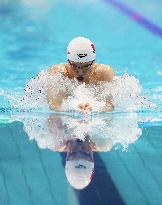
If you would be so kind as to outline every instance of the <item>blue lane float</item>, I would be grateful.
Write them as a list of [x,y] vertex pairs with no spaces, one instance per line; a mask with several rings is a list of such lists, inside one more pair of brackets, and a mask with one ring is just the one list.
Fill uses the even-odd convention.
[[137,11],[136,11],[127,5],[117,0],[104,0],[105,2],[110,4],[121,11],[123,13],[129,17],[131,19],[142,26],[149,31],[154,34],[160,37],[161,39],[162,37],[162,27],[161,27],[158,25],[152,22],[152,21],[145,17]]

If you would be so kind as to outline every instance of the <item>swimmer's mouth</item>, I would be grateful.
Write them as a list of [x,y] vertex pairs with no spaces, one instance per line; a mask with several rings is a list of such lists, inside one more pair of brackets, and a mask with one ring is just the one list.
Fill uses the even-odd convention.
[[80,82],[83,82],[84,78],[85,77],[80,76],[78,78],[77,76],[77,80]]

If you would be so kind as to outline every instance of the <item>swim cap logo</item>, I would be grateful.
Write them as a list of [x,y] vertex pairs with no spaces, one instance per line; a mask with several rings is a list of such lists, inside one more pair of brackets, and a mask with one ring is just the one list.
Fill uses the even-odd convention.
[[87,56],[87,54],[78,54],[77,55],[79,58],[83,58]]
[[93,53],[95,53],[95,48],[94,44],[91,44],[92,50],[93,48]]
[[86,166],[80,164],[77,166],[74,167],[76,168],[81,168],[86,169]]

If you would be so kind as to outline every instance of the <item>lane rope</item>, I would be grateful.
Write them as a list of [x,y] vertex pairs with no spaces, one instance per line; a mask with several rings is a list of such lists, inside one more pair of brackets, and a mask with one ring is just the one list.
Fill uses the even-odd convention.
[[148,30],[152,33],[160,37],[161,39],[162,37],[162,27],[161,27],[158,25],[154,23],[147,18],[145,17],[137,11],[136,11],[127,5],[117,0],[104,0],[105,2],[110,4],[121,11],[123,13],[129,17],[131,19],[142,26]]

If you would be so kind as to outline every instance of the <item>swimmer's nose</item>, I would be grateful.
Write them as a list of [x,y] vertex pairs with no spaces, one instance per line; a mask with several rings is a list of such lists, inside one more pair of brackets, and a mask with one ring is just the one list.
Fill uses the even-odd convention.
[[78,69],[78,75],[83,75],[83,70],[82,69]]

